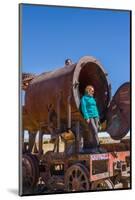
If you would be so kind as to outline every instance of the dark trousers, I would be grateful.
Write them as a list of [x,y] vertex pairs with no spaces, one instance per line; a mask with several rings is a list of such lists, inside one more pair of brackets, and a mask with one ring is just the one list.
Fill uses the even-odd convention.
[[99,118],[91,118],[89,123],[89,127],[93,138],[93,147],[95,147],[99,146],[98,130],[99,125],[98,122],[99,122]]

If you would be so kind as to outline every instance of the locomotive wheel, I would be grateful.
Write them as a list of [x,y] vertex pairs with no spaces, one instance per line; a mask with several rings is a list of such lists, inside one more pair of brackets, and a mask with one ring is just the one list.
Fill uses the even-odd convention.
[[81,164],[75,164],[71,166],[67,171],[65,175],[65,190],[68,191],[88,191],[90,189],[89,184],[90,186],[89,181],[89,177],[88,179],[89,175],[88,170]]
[[114,188],[113,184],[110,179],[104,179],[106,180],[101,180],[93,182],[91,186],[91,190],[106,190],[113,189]]
[[37,182],[39,177],[39,171],[38,162],[37,158],[33,155],[29,154],[24,154],[22,160],[22,165],[23,181],[23,187],[29,189],[36,185]]

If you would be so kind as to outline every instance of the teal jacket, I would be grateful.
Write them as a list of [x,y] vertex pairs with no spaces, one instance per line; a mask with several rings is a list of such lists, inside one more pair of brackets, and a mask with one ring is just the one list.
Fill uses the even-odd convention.
[[80,108],[83,115],[84,119],[87,119],[85,120],[92,118],[99,117],[99,115],[97,107],[96,102],[93,96],[91,96],[86,93],[85,94],[81,99],[81,101]]

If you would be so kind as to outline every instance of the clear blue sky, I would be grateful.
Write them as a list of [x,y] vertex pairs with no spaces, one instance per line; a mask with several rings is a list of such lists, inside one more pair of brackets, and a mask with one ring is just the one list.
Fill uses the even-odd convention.
[[58,7],[39,6],[27,5],[22,5],[22,71],[25,72],[37,73],[38,74],[47,71],[53,70],[60,67],[64,66],[64,61],[67,57],[72,59],[76,63],[80,58],[86,55],[90,55],[95,57],[101,62],[105,69],[108,73],[112,86],[112,93],[114,93],[121,84],[125,82],[130,80],[130,13],[127,11],[120,11],[106,10],[74,8]]

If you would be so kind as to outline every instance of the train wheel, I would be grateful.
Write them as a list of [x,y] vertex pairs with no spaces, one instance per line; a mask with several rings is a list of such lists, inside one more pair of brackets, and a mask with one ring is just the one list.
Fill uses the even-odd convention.
[[106,179],[104,180],[100,180],[93,182],[91,186],[91,190],[106,190],[113,189],[114,188],[113,184],[110,179]]
[[34,186],[35,186],[38,180],[39,176],[39,171],[38,162],[37,158],[33,155],[29,154],[24,154],[22,160],[22,166],[23,182],[23,186],[24,190],[26,188],[28,190],[32,188]]
[[89,175],[88,170],[81,164],[74,164],[76,165],[72,165],[67,171],[65,175],[65,190],[68,191],[88,191],[90,189],[89,184],[90,186],[89,181],[89,177],[88,179]]

